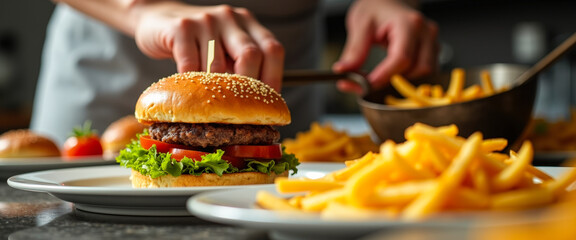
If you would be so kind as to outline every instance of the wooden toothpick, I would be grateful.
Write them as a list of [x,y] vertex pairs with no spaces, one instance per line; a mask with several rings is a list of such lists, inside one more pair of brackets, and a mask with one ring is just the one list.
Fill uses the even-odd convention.
[[207,73],[210,73],[211,71],[211,65],[213,61],[214,57],[214,44],[215,40],[209,40],[208,45],[207,62]]

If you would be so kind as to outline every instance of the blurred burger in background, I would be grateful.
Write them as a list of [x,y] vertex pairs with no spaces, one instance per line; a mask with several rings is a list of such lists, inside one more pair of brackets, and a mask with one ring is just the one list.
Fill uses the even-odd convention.
[[128,115],[110,124],[104,132],[101,138],[104,159],[109,160],[113,159],[119,154],[120,150],[124,149],[132,140],[137,138],[137,135],[143,132],[147,127],[143,124],[139,123],[137,119],[132,115]]
[[23,158],[46,157],[60,157],[60,149],[52,139],[27,129],[19,129],[17,130],[12,130],[0,135],[0,158]]

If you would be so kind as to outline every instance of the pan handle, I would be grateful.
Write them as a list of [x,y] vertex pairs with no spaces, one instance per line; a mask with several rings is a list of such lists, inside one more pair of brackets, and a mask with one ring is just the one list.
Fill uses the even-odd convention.
[[363,96],[367,94],[371,91],[370,85],[367,79],[361,74],[353,72],[337,73],[332,72],[327,70],[288,70],[284,72],[283,81],[283,86],[295,86],[317,82],[328,82],[326,81],[334,82],[338,80],[348,80],[353,82],[359,85],[362,89],[362,94]]

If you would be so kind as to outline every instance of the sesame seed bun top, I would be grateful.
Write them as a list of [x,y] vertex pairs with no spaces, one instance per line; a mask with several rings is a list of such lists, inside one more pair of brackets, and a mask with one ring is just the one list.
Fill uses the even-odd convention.
[[141,123],[148,124],[159,122],[206,123],[240,124],[271,125],[288,125],[291,121],[290,112],[284,100],[279,93],[267,85],[258,80],[248,77],[235,74],[195,72],[187,72],[166,77],[153,84],[143,92],[136,104],[135,116]]

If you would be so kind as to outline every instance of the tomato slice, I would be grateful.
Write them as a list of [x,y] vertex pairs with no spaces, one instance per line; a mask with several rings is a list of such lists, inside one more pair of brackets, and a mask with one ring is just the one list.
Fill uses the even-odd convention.
[[149,135],[141,135],[140,138],[140,142],[142,147],[147,150],[154,145],[156,145],[156,148],[158,152],[166,153],[170,151],[173,148],[185,149],[189,149],[189,147],[184,145],[167,143],[160,141],[152,139]]
[[171,154],[172,158],[173,158],[179,161],[185,157],[187,157],[195,161],[200,161],[202,156],[209,153],[200,151],[184,149],[177,148],[173,148],[169,151]]
[[282,158],[282,149],[281,144],[277,144],[265,145],[232,145],[222,148],[225,152],[223,155],[236,157],[241,158],[247,158],[270,159],[278,159]]
[[[201,161],[201,157],[206,154],[210,154],[208,152],[204,152],[200,151],[185,149],[175,148],[171,148],[170,151],[172,158],[173,158],[179,161],[180,160],[185,157],[187,157],[195,161]],[[223,156],[222,159],[227,161],[233,166],[241,169],[246,167],[246,163],[243,159],[235,157],[227,156]]]

